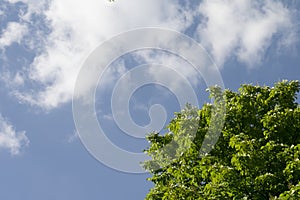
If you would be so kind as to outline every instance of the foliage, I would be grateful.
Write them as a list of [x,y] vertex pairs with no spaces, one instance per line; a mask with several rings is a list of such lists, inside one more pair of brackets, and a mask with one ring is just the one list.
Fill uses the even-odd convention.
[[[205,104],[200,110],[188,105],[183,111],[176,113],[174,118],[167,127],[168,132],[163,135],[156,133],[151,133],[148,137],[150,145],[146,152],[152,159],[144,163],[144,168],[153,175],[149,180],[153,182],[154,186],[147,195],[146,200],[171,199],[184,199],[188,200],[203,199],[276,199],[289,200],[300,199],[300,107],[296,102],[296,95],[299,91],[300,85],[298,81],[283,81],[278,83],[274,87],[262,86],[242,85],[238,92],[227,90],[223,93],[226,107],[225,122],[218,140],[212,151],[204,155],[200,153],[201,147],[212,122],[212,114],[217,104]],[[187,127],[196,127],[195,135],[180,136],[187,132]],[[215,101],[221,96],[219,92],[211,94]],[[186,137],[193,138],[187,142]],[[181,145],[182,141],[189,144]],[[172,143],[171,148],[165,148]],[[211,91],[217,90],[215,86]]]

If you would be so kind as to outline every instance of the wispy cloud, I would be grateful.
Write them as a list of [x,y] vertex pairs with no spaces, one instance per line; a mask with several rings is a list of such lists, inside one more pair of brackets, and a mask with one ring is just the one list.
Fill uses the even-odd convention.
[[[235,57],[240,61],[251,67],[261,62],[263,58],[266,49],[274,42],[280,43],[284,41],[292,41],[294,35],[290,33],[294,30],[292,16],[290,10],[280,2],[268,0],[264,1],[240,0],[216,0],[212,1],[206,0],[199,6],[199,11],[206,20],[198,26],[198,38],[210,51],[219,66],[223,66],[227,59]],[[278,36],[277,41],[273,41],[275,35]]]
[[25,132],[26,131],[21,131],[17,132],[11,123],[6,120],[5,118],[0,115],[0,149],[2,149],[9,150],[9,151],[12,155],[16,155],[20,153],[22,148],[25,146],[27,146],[29,143],[29,139],[26,137]]
[[57,0],[52,0],[49,4],[49,6],[44,12],[48,26],[52,31],[50,35],[45,38],[46,41],[40,54],[36,57],[31,65],[28,79],[46,86],[41,91],[37,91],[33,94],[23,93],[17,93],[18,97],[27,102],[49,109],[56,107],[63,103],[70,101],[73,91],[75,81],[82,63],[89,53],[101,42],[115,34],[134,28],[148,26],[156,26],[173,28],[178,30],[182,30],[190,24],[192,19],[187,12],[175,1],[168,0],[164,1],[154,0],[149,0],[141,2],[136,0],[126,1],[122,1],[112,4],[107,1],[89,0],[85,1]]
[[113,120],[113,115],[111,114],[106,114],[102,116],[103,119],[111,121]]
[[74,133],[68,136],[67,141],[68,143],[72,143],[79,139],[79,136],[77,131],[75,130],[74,129]]
[[10,22],[9,24],[8,22],[6,29],[3,30],[0,37],[0,49],[2,49],[8,46],[15,42],[20,43],[25,34],[27,34],[28,30],[27,31],[27,26],[24,25],[16,22]]
[[[26,38],[25,42],[36,55],[32,63],[22,74],[25,81],[38,86],[33,90],[14,92],[21,101],[47,109],[52,109],[71,100],[76,79],[83,62],[92,50],[105,40],[121,32],[140,27],[150,26],[168,28],[184,32],[193,25],[197,26],[195,36],[209,51],[218,65],[223,66],[229,58],[234,58],[251,67],[262,61],[265,51],[274,41],[279,44],[289,45],[296,37],[292,32],[294,26],[290,10],[280,1],[238,0],[203,0],[199,5],[185,6],[178,0],[143,0],[123,0],[112,4],[107,1],[91,0],[82,1],[64,0],[5,0],[10,3],[22,2],[28,5],[28,10],[20,16],[20,22],[11,22],[2,36],[0,47],[8,46],[13,42],[20,42],[28,29],[34,36]],[[190,76],[191,81],[195,79],[189,68],[175,68]],[[164,62],[172,66],[177,61],[170,57],[164,57]],[[36,18],[35,13],[40,19],[37,24],[30,24]],[[201,14],[201,21],[195,25],[196,20]],[[4,34],[9,32],[13,34]]]

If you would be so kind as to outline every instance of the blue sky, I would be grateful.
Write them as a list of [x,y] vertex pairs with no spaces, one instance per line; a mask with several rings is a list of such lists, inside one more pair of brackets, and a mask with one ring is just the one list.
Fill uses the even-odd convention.
[[[89,199],[143,199],[153,184],[147,181],[148,173],[125,173],[121,168],[128,163],[111,153],[109,159],[117,162],[119,170],[113,169],[90,154],[79,138],[73,117],[72,106],[73,93],[78,75],[84,62],[100,44],[125,31],[147,27],[158,27],[183,33],[201,44],[207,51],[217,66],[225,88],[236,90],[241,84],[248,83],[264,85],[271,85],[282,79],[299,80],[300,76],[300,13],[300,2],[296,0],[269,0],[265,1],[253,0],[214,0],[193,1],[173,0],[119,0],[113,3],[103,0],[0,0],[0,179],[0,199],[17,200],[53,199],[60,200],[70,199],[74,200]],[[123,55],[112,61],[97,84],[94,101],[97,119],[109,140],[120,148],[130,152],[140,153],[148,145],[144,138],[146,133],[140,133],[141,138],[136,138],[127,133],[115,121],[111,106],[113,90],[118,80],[138,66],[144,64],[154,63],[170,67],[188,80],[197,96],[199,105],[208,101],[205,80],[190,64],[177,55],[157,49],[142,49]],[[180,110],[178,95],[171,92],[170,88],[155,84],[149,84],[140,87],[133,93],[127,105],[132,119],[137,125],[143,127],[150,123],[149,110],[153,104],[161,104],[166,112],[165,126],[176,111]],[[146,74],[156,80],[162,80],[176,88],[181,89],[182,79],[160,70],[151,71],[150,67]],[[127,75],[126,84],[120,86],[124,91],[137,81]],[[137,42],[133,39],[127,41],[128,45]],[[99,55],[100,61],[104,55]]]

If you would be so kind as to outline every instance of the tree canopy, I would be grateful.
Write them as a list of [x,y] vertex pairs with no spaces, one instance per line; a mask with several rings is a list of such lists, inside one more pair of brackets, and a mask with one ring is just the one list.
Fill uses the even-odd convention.
[[[300,199],[300,107],[296,101],[300,86],[299,81],[283,81],[277,83],[274,87],[246,85],[242,85],[237,92],[226,90],[222,93],[215,87],[210,89],[211,95],[215,102],[223,98],[226,111],[224,115],[224,123],[219,131],[218,139],[211,151],[201,155],[202,148],[214,116],[221,117],[213,112],[218,109],[218,103],[206,104],[200,109],[188,105],[184,110],[175,114],[174,118],[167,127],[167,133],[161,134],[155,132],[148,135],[149,148],[144,151],[152,158],[144,163],[144,168],[150,172],[151,176],[149,180],[153,182],[155,186],[149,191],[146,200],[171,199],[184,199],[188,200],[201,199],[269,199],[296,200]],[[185,133],[196,130],[194,135]]]

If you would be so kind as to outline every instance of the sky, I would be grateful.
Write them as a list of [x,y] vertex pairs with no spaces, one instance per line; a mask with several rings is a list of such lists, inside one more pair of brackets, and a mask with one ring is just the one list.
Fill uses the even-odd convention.
[[[164,128],[186,101],[200,106],[209,101],[206,88],[215,83],[232,90],[237,90],[241,84],[267,85],[272,86],[280,80],[300,80],[300,0],[209,0],[195,1],[173,0],[118,0],[114,2],[103,0],[0,0],[0,170],[0,199],[16,200],[20,199],[37,200],[122,199],[139,200],[145,197],[153,183],[146,180],[150,175],[142,170],[138,164],[146,158],[142,152],[149,145],[145,139],[146,134],[152,131],[166,131]],[[99,123],[90,127],[91,121]]]

